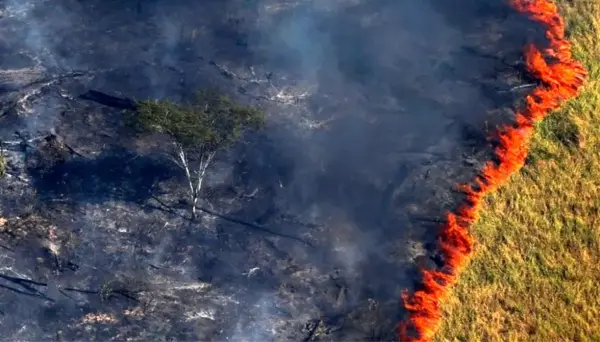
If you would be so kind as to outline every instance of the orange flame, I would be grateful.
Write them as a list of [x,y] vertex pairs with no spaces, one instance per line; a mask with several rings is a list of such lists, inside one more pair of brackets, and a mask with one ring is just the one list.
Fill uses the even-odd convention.
[[556,5],[548,0],[511,0],[511,5],[517,10],[527,15],[545,26],[548,46],[542,50],[532,45],[525,47],[525,58],[528,71],[538,79],[540,84],[526,99],[524,108],[516,114],[516,123],[499,127],[496,137],[498,144],[494,151],[497,162],[488,161],[472,184],[460,185],[459,189],[466,194],[467,199],[455,212],[446,214],[446,223],[442,225],[438,238],[438,247],[446,264],[442,271],[426,269],[422,270],[422,287],[411,294],[406,291],[402,293],[403,304],[409,315],[408,319],[399,324],[398,333],[400,341],[430,341],[437,331],[441,317],[439,304],[453,284],[457,281],[459,273],[469,260],[473,251],[474,239],[469,232],[469,227],[477,220],[482,201],[485,197],[507,181],[511,174],[519,170],[525,162],[528,150],[528,145],[534,129],[534,123],[542,119],[552,110],[556,109],[561,102],[575,96],[583,83],[586,72],[583,66],[572,57],[570,44],[565,38],[565,25]]

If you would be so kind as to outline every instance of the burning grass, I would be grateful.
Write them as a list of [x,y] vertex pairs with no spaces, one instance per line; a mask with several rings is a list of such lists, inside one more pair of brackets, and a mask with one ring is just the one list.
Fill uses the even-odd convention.
[[588,81],[578,97],[568,103],[538,126],[531,145],[530,162],[520,173],[513,176],[508,185],[486,199],[480,220],[471,229],[478,242],[474,258],[442,307],[443,323],[434,340],[505,341],[600,341],[600,232],[600,101],[600,3],[593,1],[575,1],[559,0],[559,6],[568,26],[574,54],[588,69]]
[[[413,293],[403,293],[403,303],[410,315],[399,327],[400,339],[405,341],[452,340],[597,340],[599,336],[594,317],[598,317],[598,286],[600,239],[598,230],[600,195],[597,184],[600,168],[597,118],[600,100],[598,96],[598,67],[593,65],[598,55],[598,5],[586,1],[564,6],[574,29],[577,56],[585,61],[592,73],[586,93],[563,110],[562,115],[544,123],[539,122],[562,102],[576,96],[586,71],[571,57],[571,46],[564,38],[564,25],[554,5],[547,0],[512,0],[513,7],[545,25],[550,45],[543,47],[528,46],[525,51],[528,70],[542,82],[526,100],[526,104],[517,116],[517,124],[499,129],[495,151],[499,163],[487,163],[473,185],[461,186],[469,199],[454,213],[449,214],[439,236],[439,246],[446,263],[446,270],[423,270],[422,288]],[[478,247],[475,259],[459,283],[459,274],[472,256],[474,241],[471,231],[478,238]],[[529,141],[533,137],[533,164],[513,176],[526,163]],[[435,335],[443,317],[443,328]],[[509,187],[501,187],[510,177]]]

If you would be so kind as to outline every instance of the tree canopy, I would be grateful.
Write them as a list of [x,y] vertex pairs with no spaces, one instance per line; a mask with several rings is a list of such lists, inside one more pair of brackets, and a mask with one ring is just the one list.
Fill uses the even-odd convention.
[[236,141],[245,129],[255,129],[263,127],[265,118],[264,112],[258,108],[236,104],[228,97],[213,89],[204,89],[198,91],[193,102],[180,104],[167,100],[147,100],[138,102],[136,120],[137,124],[146,130],[166,133],[174,139],[177,144],[186,149],[201,146],[205,152],[214,151]]

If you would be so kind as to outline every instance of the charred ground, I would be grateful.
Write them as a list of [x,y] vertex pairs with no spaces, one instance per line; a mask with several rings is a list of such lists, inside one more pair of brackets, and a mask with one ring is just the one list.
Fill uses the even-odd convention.
[[[445,1],[290,1],[286,2],[252,1],[60,1],[3,2],[0,82],[2,111],[0,132],[9,175],[0,181],[0,208],[6,221],[0,230],[0,317],[3,335],[8,339],[134,339],[221,340],[225,339],[356,340],[393,340],[395,324],[400,317],[399,290],[415,286],[417,262],[435,262],[435,251],[429,250],[439,218],[461,198],[453,186],[468,180],[491,151],[484,138],[496,123],[512,119],[512,109],[528,89],[519,51],[526,41],[540,38],[540,30],[500,1],[465,1],[456,7]],[[124,124],[122,110],[80,97],[92,90],[130,99],[168,97],[179,101],[206,84],[219,87],[241,102],[264,107],[270,118],[264,132],[248,136],[228,153],[221,153],[210,173],[200,223],[188,220],[182,175],[164,158],[163,137],[139,138]]]

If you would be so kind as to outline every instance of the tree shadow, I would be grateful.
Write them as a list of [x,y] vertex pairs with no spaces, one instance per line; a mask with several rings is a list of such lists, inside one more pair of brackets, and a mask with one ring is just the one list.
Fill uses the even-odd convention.
[[153,189],[159,182],[179,176],[177,171],[162,159],[151,156],[140,156],[121,148],[114,148],[103,153],[93,159],[77,157],[66,160],[60,160],[49,167],[45,167],[38,164],[29,163],[27,170],[41,199],[63,199],[88,203],[100,203],[112,200],[119,200],[139,203],[151,197]]

